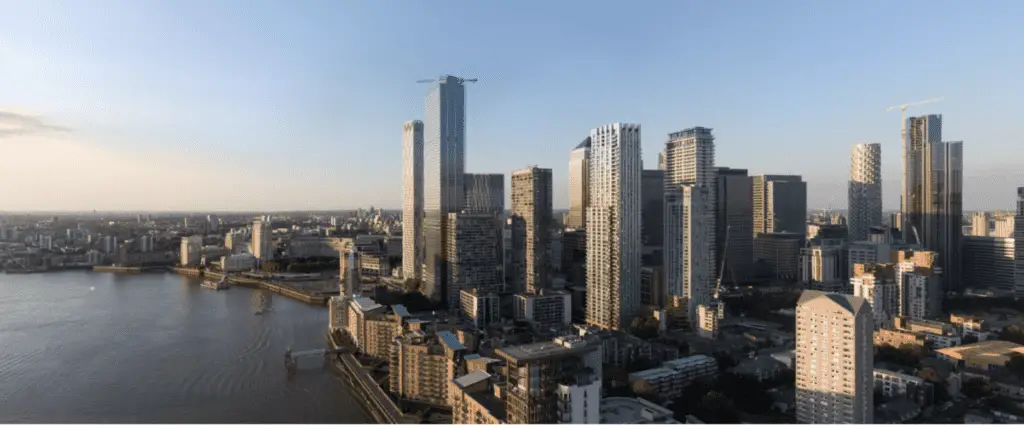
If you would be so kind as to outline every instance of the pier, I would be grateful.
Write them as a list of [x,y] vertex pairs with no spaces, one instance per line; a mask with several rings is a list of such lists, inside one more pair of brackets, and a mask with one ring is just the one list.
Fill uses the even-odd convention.
[[343,353],[344,349],[339,348],[325,349],[316,349],[294,352],[289,348],[285,353],[285,366],[289,373],[294,375],[297,371],[298,363],[298,359],[302,357],[319,357],[326,361],[330,360],[331,356]]

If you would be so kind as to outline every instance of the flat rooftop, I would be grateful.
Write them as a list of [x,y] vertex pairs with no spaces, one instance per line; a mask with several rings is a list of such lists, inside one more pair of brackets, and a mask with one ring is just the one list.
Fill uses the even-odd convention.
[[634,424],[677,424],[682,423],[673,419],[673,411],[640,398],[614,397],[602,398],[600,405],[600,415],[601,423]]
[[1011,354],[1016,353],[1024,354],[1024,346],[1009,341],[993,340],[986,340],[971,344],[941,349],[935,351],[939,354],[957,360],[963,360],[969,363],[993,365],[1004,365],[1008,361]]
[[567,355],[589,351],[597,347],[588,344],[580,338],[573,338],[568,340],[571,344],[564,344],[554,341],[545,341],[536,343],[500,348],[497,351],[499,354],[511,359],[518,361],[523,361],[534,360],[554,356]]

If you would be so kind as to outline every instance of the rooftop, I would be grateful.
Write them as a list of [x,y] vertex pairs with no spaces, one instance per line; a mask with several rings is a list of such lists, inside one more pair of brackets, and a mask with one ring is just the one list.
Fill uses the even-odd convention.
[[490,379],[491,375],[484,371],[475,371],[453,379],[454,383],[461,388],[465,388],[484,381]]
[[437,334],[438,338],[444,345],[453,350],[463,350],[466,348],[461,342],[455,334],[449,331],[438,331]]
[[600,405],[600,415],[601,423],[636,424],[680,424],[673,417],[673,411],[641,398],[613,397],[602,398]]
[[805,290],[799,299],[798,304],[798,309],[804,307],[818,308],[839,307],[855,315],[862,310],[871,308],[865,298],[810,290]]
[[516,361],[523,361],[534,360],[554,356],[567,355],[586,352],[595,348],[597,346],[588,346],[585,341],[579,338],[560,338],[555,340],[508,347],[503,347],[497,350],[498,353]]
[[963,360],[969,363],[993,365],[1003,365],[1008,361],[1011,354],[1015,353],[1024,354],[1024,346],[1009,341],[993,340],[986,340],[971,344],[941,349],[935,351],[939,354],[957,360]]
[[377,303],[371,298],[358,295],[352,296],[351,304],[355,306],[360,310],[364,312],[367,312],[378,308],[382,308],[383,306]]

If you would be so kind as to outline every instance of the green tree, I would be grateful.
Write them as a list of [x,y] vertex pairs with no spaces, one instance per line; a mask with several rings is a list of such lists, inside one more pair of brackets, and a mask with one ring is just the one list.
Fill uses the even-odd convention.
[[657,337],[659,333],[659,324],[656,318],[650,317],[635,317],[630,324],[630,333],[642,339],[652,339]]
[[1006,368],[1018,378],[1024,379],[1024,355],[1015,352],[1010,354],[1009,359],[1005,365]]
[[963,393],[969,398],[975,400],[988,397],[992,395],[992,389],[989,383],[983,379],[979,378],[972,378],[963,383]]
[[651,382],[645,379],[636,380],[632,385],[632,390],[634,394],[650,401],[657,402],[659,397],[654,386],[653,386]]
[[1024,344],[1024,331],[1017,325],[1011,325],[1004,328],[999,334],[999,339],[1001,340],[1013,342],[1019,344]]

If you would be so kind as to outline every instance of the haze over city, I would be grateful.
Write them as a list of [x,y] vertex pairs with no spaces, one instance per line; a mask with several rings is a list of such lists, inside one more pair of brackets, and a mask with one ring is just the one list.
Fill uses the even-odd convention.
[[943,139],[964,141],[964,209],[1009,209],[1021,175],[1024,124],[1013,116],[1024,96],[1021,83],[1024,4],[1012,1],[928,3],[861,2],[856,5],[819,2],[641,2],[519,2],[504,4],[401,2],[191,2],[188,6],[148,1],[66,2],[5,2],[0,19],[0,146],[0,210],[282,210],[401,206],[401,123],[422,118],[426,86],[415,81],[448,73],[480,80],[467,88],[467,172],[510,172],[530,163],[554,170],[554,207],[566,208],[568,152],[596,126],[616,120],[641,124],[644,168],[653,168],[669,132],[693,126],[709,126],[716,132],[716,163],[760,173],[801,174],[808,183],[809,208],[845,208],[851,145],[862,141],[882,143],[884,208],[899,207],[900,163],[899,112],[884,112],[888,106],[936,97],[946,100],[913,109],[911,115],[943,114]]

